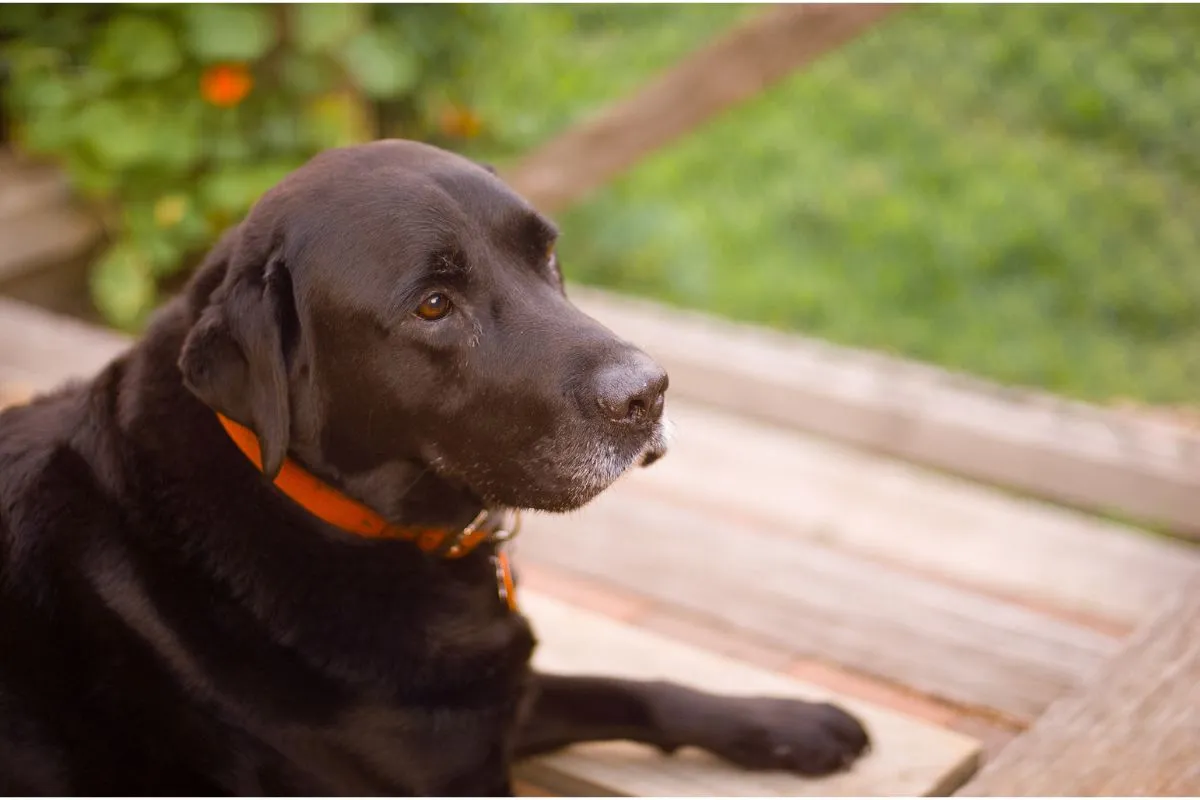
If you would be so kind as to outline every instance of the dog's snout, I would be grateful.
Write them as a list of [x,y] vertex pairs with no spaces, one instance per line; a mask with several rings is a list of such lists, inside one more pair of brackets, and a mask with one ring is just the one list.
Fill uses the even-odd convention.
[[654,423],[661,419],[663,413],[668,377],[664,369],[646,355],[638,351],[632,351],[629,355],[619,361],[601,369],[596,378],[596,402],[605,418],[616,423],[646,426]]

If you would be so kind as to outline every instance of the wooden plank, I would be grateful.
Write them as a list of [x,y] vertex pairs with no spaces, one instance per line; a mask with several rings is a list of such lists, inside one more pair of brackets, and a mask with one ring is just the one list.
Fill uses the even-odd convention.
[[1200,796],[1200,571],[1195,580],[1178,591],[1157,617],[1131,638],[1126,648],[1090,684],[1054,705],[1034,726],[1001,753],[961,794],[974,796]]
[[1042,502],[1015,497],[948,476],[786,429],[672,398],[667,405],[676,433],[670,454],[652,468],[629,476],[629,488],[684,500],[722,519],[754,521],[792,535],[952,582],[963,583],[1126,633],[1144,620],[1200,566],[1200,549]]
[[45,166],[35,166],[20,160],[11,152],[0,149],[0,220],[15,218],[36,210],[55,206],[67,202],[70,196],[70,188],[64,176],[58,170]]
[[619,484],[581,511],[567,516],[529,515],[518,549],[524,561],[573,571],[744,630],[790,654],[836,663],[962,705],[987,708],[1012,720],[1028,721],[1097,667],[1117,648],[1117,638],[1042,615],[1022,606],[929,581],[805,540],[743,522],[717,518],[699,509],[677,505]]
[[26,274],[40,267],[59,264],[82,255],[97,239],[100,227],[92,217],[72,207],[59,206],[35,211],[20,217],[0,220],[0,278],[6,281]]
[[71,203],[69,188],[61,173],[49,167],[22,163],[11,154],[0,152],[0,280],[10,280],[43,266],[64,262],[82,254],[97,240],[101,229],[97,220]]
[[857,36],[900,6],[884,4],[870,5],[800,4],[780,6],[743,24],[678,63],[633,94],[545,144],[505,174],[506,181],[538,207],[552,213],[577,200],[649,154],[738,103],[744,102],[797,69]]
[[981,747],[980,761],[985,764],[989,763],[1021,733],[1023,729],[1007,725],[997,720],[985,718],[969,714],[962,714],[947,726],[951,729],[977,739]]
[[3,376],[0,376],[0,411],[10,406],[22,405],[30,400],[33,395],[33,391],[27,386],[17,383],[8,383],[3,380]]
[[64,316],[51,314],[33,306],[0,297],[0,380],[23,384],[37,391],[45,391],[69,379],[89,377],[126,348],[131,340],[127,337],[109,330],[85,324]]
[[565,794],[644,796],[850,796],[946,794],[975,770],[980,747],[972,738],[799,681],[661,637],[527,591],[520,599],[540,638],[534,664],[548,671],[571,674],[605,674],[640,679],[674,679],[703,690],[728,694],[769,695],[831,700],[858,714],[873,735],[873,750],[849,772],[813,781],[782,773],[745,773],[697,752],[684,751],[669,759],[647,748],[621,743],[580,746],[522,765],[519,772],[534,784]]
[[583,309],[654,354],[671,373],[672,397],[688,397],[722,408],[1048,499],[1101,512],[1118,512],[1200,538],[1200,432],[1035,392],[1010,389],[926,365],[667,308],[660,305],[572,287],[572,296]]
[[1023,727],[989,716],[982,716],[950,706],[909,689],[829,663],[806,658],[797,659],[785,651],[733,626],[716,624],[712,620],[676,607],[654,602],[596,579],[522,560],[520,566],[521,589],[549,596],[570,606],[631,625],[645,631],[775,673],[786,674],[844,696],[849,696],[940,726],[959,731],[979,740],[985,756],[1011,741]]

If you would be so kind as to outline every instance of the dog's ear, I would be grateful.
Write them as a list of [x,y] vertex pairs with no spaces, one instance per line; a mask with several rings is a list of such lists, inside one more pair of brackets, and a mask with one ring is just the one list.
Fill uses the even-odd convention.
[[494,176],[498,176],[498,172],[494,166],[488,163],[484,162],[476,161],[475,163],[486,171]]
[[186,387],[211,408],[252,428],[259,438],[263,473],[273,480],[281,468],[288,450],[291,427],[287,351],[294,343],[296,315],[290,275],[277,244],[240,235],[229,244],[222,242],[224,254],[213,253],[228,259],[224,280],[214,291],[186,338],[178,361]]

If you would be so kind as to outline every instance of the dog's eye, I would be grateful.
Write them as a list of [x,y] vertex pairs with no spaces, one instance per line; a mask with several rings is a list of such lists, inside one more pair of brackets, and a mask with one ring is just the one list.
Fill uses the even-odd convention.
[[417,308],[415,314],[425,321],[434,321],[444,317],[451,311],[452,303],[447,295],[440,293],[433,293],[424,298]]

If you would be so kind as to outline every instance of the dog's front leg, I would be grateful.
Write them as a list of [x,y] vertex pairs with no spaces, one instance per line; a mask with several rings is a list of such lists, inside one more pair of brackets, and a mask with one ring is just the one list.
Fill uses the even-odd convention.
[[535,674],[517,739],[516,758],[523,758],[586,742],[625,740],[657,747],[668,754],[683,746],[697,746],[744,768],[758,770],[785,770],[812,776],[831,773],[847,767],[869,747],[869,737],[857,720],[834,705],[771,697],[741,697],[707,694],[671,682],[626,680],[601,677]]

